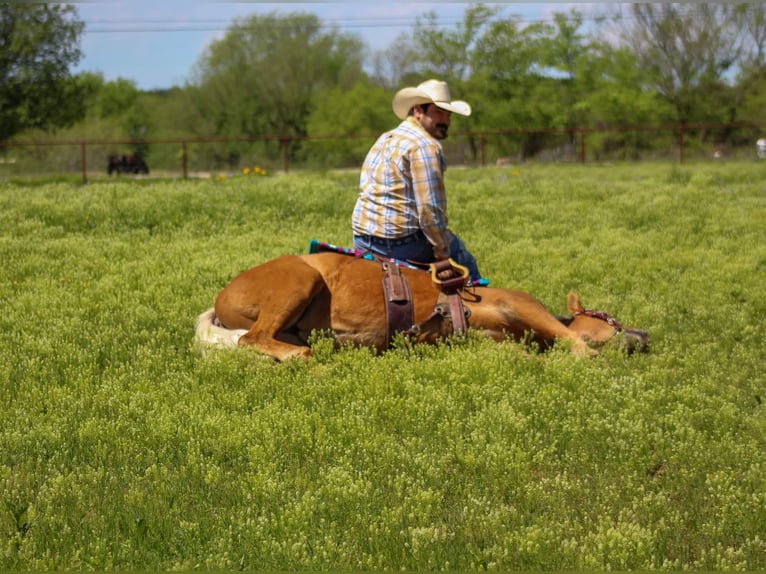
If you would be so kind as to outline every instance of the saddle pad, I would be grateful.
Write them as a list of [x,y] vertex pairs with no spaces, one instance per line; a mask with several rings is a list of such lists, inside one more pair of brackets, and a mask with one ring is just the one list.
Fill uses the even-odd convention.
[[329,251],[374,261],[383,259],[392,262],[401,267],[406,267],[412,269],[424,271],[428,271],[427,267],[421,267],[398,259],[378,257],[373,253],[369,251],[359,250],[354,248],[342,247],[333,244],[312,239],[309,246],[309,254]]

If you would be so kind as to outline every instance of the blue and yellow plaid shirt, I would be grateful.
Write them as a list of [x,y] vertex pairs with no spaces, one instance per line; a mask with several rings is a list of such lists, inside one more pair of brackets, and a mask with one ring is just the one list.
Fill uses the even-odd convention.
[[439,259],[448,257],[451,235],[447,227],[446,198],[443,176],[446,166],[440,142],[427,133],[414,118],[408,117],[396,128],[381,135],[368,153],[361,170],[360,191],[353,213],[352,226],[354,234],[375,236],[383,238],[401,238],[421,230],[433,247],[435,257]]

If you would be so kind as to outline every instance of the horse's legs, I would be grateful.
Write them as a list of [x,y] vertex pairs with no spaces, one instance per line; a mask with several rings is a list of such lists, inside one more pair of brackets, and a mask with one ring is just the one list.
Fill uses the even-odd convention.
[[532,331],[549,341],[562,340],[570,340],[572,353],[579,357],[591,357],[599,353],[589,346],[587,341],[576,331],[569,328],[563,324],[553,315],[540,305],[544,312],[537,313],[530,316],[529,320]]
[[507,291],[494,304],[488,307],[494,311],[490,316],[477,312],[471,322],[484,322],[481,326],[489,330],[491,336],[497,340],[501,340],[510,334],[519,341],[530,335],[534,340],[545,346],[552,344],[555,340],[567,340],[571,342],[573,353],[578,356],[591,356],[597,353],[589,347],[586,340],[578,333],[563,324],[543,306],[541,302],[528,293]]
[[[247,309],[254,321],[245,334],[239,338],[238,346],[250,346],[281,361],[295,357],[311,357],[310,347],[302,344],[290,331],[316,297],[325,287],[324,280],[319,272],[296,257],[283,257],[255,269],[256,273],[246,279],[244,298],[240,299],[239,294],[232,294],[231,300],[238,299],[247,303],[239,308]],[[236,288],[238,282],[234,281],[229,288]],[[252,309],[257,309],[257,313],[252,313]]]

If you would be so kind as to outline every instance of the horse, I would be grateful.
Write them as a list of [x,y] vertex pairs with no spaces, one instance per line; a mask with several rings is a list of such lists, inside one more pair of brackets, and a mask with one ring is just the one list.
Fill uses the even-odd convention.
[[[332,251],[300,255],[284,255],[256,266],[237,275],[218,293],[213,306],[198,316],[194,338],[200,347],[250,347],[279,361],[311,357],[310,336],[313,331],[331,332],[336,344],[372,347],[377,353],[386,350],[390,345],[381,263]],[[459,291],[467,318],[467,329],[478,331],[499,342],[509,339],[537,344],[539,349],[547,349],[560,340],[570,342],[572,351],[579,356],[593,356],[607,343],[617,340],[628,352],[648,350],[650,340],[646,331],[624,326],[608,313],[584,308],[576,291],[569,292],[567,306],[571,316],[554,316],[531,294],[503,288],[472,287]],[[403,266],[399,272],[408,282],[412,297],[414,324],[406,333],[414,343],[434,343],[453,334],[452,323],[439,306],[442,294],[430,273]]]
[[125,155],[111,154],[108,159],[107,173],[111,176],[114,173],[149,174],[149,167],[141,155]]

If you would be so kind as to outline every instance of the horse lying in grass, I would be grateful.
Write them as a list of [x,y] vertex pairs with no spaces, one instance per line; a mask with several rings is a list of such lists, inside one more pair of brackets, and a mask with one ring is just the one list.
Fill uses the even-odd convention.
[[[252,268],[235,277],[217,296],[214,307],[201,314],[197,320],[196,341],[202,346],[248,346],[281,361],[295,357],[310,358],[309,336],[315,330],[332,332],[337,343],[371,347],[380,352],[388,348],[389,338],[381,265],[374,261],[331,252],[303,255],[285,255]],[[568,295],[568,307],[571,317],[555,317],[537,300],[527,293],[498,288],[478,287],[461,291],[468,328],[482,331],[497,342],[509,339],[534,341],[542,348],[550,347],[556,340],[570,341],[573,353],[585,356],[592,355],[607,342],[618,341],[630,351],[648,349],[649,337],[645,331],[624,327],[608,313],[584,309],[576,292]],[[443,313],[435,313],[441,293],[429,274],[421,270],[401,268],[400,272],[409,282],[414,312],[414,326],[407,333],[415,343],[434,343],[440,338],[452,334],[451,322]]]

